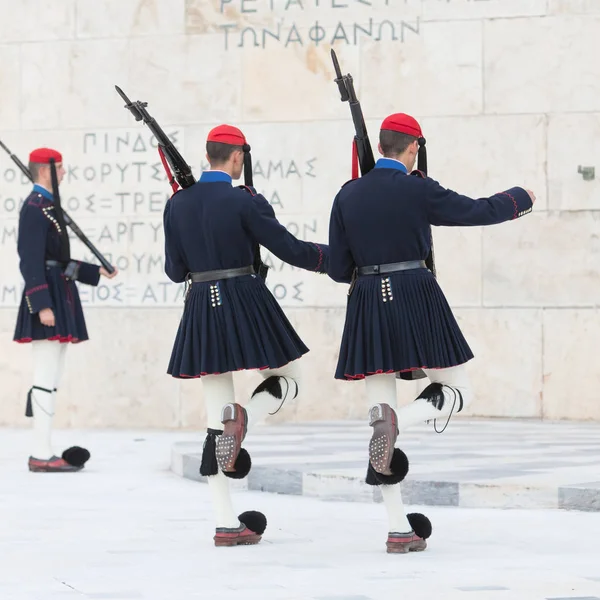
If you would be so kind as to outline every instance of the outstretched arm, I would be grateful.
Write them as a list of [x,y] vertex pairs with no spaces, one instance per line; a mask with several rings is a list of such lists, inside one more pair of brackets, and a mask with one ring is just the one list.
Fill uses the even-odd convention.
[[428,179],[424,181],[427,186],[426,195],[426,209],[430,224],[438,226],[481,226],[497,224],[519,218],[531,212],[534,200],[524,188],[514,187],[486,198],[473,199],[444,188],[432,179]]
[[245,215],[245,223],[248,230],[258,243],[266,248],[283,261],[291,265],[310,271],[326,273],[329,255],[329,249],[328,245],[299,240],[294,236],[277,220],[273,208],[262,195],[258,194],[251,197]]

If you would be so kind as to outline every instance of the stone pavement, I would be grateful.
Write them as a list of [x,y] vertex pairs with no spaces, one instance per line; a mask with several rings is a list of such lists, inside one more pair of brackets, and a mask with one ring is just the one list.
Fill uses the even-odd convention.
[[[410,471],[403,485],[403,494],[407,502],[425,505],[506,508],[557,508],[600,512],[600,424],[589,423],[494,420],[470,420],[455,417],[442,434],[435,433],[433,423],[412,428],[400,436],[396,446],[404,450],[410,460]],[[319,423],[260,426],[249,433],[244,445],[252,455],[253,467],[248,478],[237,484],[240,488],[347,501],[381,501],[380,492],[364,483],[367,464],[366,451],[372,430],[365,423],[349,422]],[[199,471],[203,435],[198,434],[199,442],[178,442],[172,449],[172,470],[186,478],[203,481]],[[437,422],[436,429],[441,432],[446,422]]]
[[236,490],[234,498],[237,510],[262,509],[270,520],[264,539],[258,547],[216,548],[212,545],[213,526],[208,487],[174,475],[169,468],[169,451],[174,443],[190,438],[190,433],[147,431],[63,431],[56,438],[56,443],[88,445],[93,456],[85,471],[74,474],[30,474],[26,469],[28,431],[0,429],[0,600],[388,600],[399,597],[411,600],[600,600],[599,535],[600,513],[547,510],[502,510],[407,506],[407,510],[425,512],[433,522],[434,532],[426,552],[408,555],[387,555],[384,550],[387,527],[383,506],[358,502],[325,502],[312,498]]

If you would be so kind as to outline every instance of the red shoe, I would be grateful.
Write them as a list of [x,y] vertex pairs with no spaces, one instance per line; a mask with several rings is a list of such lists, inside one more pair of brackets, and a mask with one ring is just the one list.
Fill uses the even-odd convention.
[[240,451],[242,443],[246,435],[247,429],[247,411],[240,405],[235,403],[231,403],[224,406],[222,413],[222,422],[224,426],[223,434],[217,437],[216,444],[216,457],[219,468],[224,472],[235,472],[235,463]]
[[387,553],[403,553],[423,551],[427,548],[427,544],[426,540],[419,537],[413,531],[409,533],[389,533],[386,545],[387,549]]
[[259,544],[262,536],[250,530],[243,523],[237,528],[216,528],[216,533],[213,539],[216,547],[225,546],[250,545]]
[[387,404],[375,404],[370,410],[369,417],[369,424],[373,429],[373,433],[369,445],[369,460],[374,470],[378,473],[389,476],[393,474],[390,467],[398,434],[397,416],[394,410]]
[[29,470],[32,472],[74,472],[82,470],[84,466],[75,466],[70,464],[63,459],[53,455],[50,459],[41,460],[30,456],[28,463]]

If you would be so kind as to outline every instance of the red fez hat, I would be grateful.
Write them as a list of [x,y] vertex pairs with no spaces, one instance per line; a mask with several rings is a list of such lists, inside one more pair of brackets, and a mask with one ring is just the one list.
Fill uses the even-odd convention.
[[385,118],[381,126],[381,130],[389,130],[413,136],[417,138],[423,137],[421,128],[418,122],[412,116],[402,113],[396,113]]
[[51,157],[55,160],[56,163],[62,163],[62,155],[57,151],[52,149],[46,148],[39,148],[34,150],[30,153],[29,160],[32,163],[38,163],[49,164]]
[[223,124],[212,129],[209,133],[207,138],[207,142],[216,142],[226,144],[243,146],[247,144],[246,139],[242,132],[237,128],[227,124]]
[[425,146],[426,142],[419,124],[413,117],[404,113],[395,113],[385,118],[381,126],[381,130],[389,130],[409,135],[417,138],[419,146],[418,157],[418,170],[423,172],[426,176],[427,172],[427,155]]

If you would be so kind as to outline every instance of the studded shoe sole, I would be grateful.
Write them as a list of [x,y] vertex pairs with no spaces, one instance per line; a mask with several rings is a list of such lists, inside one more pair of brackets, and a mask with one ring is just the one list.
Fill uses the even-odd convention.
[[376,404],[370,410],[370,417],[369,424],[373,429],[373,433],[369,445],[369,460],[374,470],[383,475],[391,475],[392,473],[390,466],[398,434],[397,419],[395,411],[387,404]]
[[219,468],[225,472],[235,472],[234,466],[247,431],[247,414],[245,409],[239,404],[231,403],[224,406],[222,413],[222,422],[224,426],[223,434],[217,437],[216,444],[216,457]]

